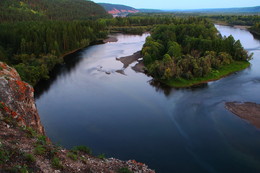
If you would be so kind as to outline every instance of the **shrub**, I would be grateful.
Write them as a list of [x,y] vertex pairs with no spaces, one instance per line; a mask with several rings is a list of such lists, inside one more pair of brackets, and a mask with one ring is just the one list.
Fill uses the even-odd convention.
[[24,154],[25,159],[29,162],[34,163],[36,160],[33,154]]
[[92,152],[90,148],[85,146],[76,146],[72,148],[72,152],[79,154],[78,153],[78,152],[82,152],[86,154],[92,154]]

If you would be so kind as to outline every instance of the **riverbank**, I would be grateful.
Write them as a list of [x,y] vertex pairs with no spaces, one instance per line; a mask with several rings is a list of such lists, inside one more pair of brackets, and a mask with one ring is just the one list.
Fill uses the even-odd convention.
[[226,108],[227,109],[231,112],[239,117],[248,121],[253,125],[258,128],[260,128],[260,104],[258,104],[250,102],[243,102],[245,103],[237,102],[228,102],[224,104]]
[[236,61],[231,64],[223,66],[218,70],[215,70],[210,73],[206,76],[204,77],[191,79],[189,80],[181,78],[182,79],[173,79],[165,81],[166,80],[160,80],[160,81],[168,86],[178,88],[184,88],[202,84],[205,83],[207,83],[211,81],[215,81],[227,76],[231,74],[245,69],[249,67],[250,65],[250,63],[246,61]]
[[[143,57],[141,53],[141,51],[139,51],[129,56],[117,58],[115,59],[123,63],[123,69],[127,68],[129,65],[135,62],[138,62],[131,68],[136,72],[144,73],[145,71],[145,67],[142,59],[141,58]],[[120,72],[122,73],[122,69]]]
[[148,168],[145,164],[137,162],[133,160],[124,161],[113,158],[105,158],[104,153],[98,156],[94,156],[89,148],[84,146],[75,147],[70,150],[54,145],[45,134],[45,130],[41,123],[40,118],[34,100],[34,89],[28,84],[22,81],[16,70],[1,62],[0,63],[0,140],[0,172],[33,172],[38,173],[69,172],[73,173],[80,172],[102,172],[106,173],[125,172],[140,172],[153,173],[154,171]]

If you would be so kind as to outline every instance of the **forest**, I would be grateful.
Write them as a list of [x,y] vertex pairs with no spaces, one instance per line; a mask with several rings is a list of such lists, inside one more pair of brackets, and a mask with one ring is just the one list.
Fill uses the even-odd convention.
[[202,17],[208,18],[213,20],[213,22],[223,22],[230,25],[241,25],[252,26],[256,23],[260,21],[260,16],[258,15],[207,15]]
[[[243,49],[239,41],[235,41],[232,37],[225,38],[221,38],[212,24],[204,17],[189,17],[186,15],[182,16],[171,14],[155,14],[147,15],[137,14],[130,17],[120,18],[113,18],[101,7],[91,1],[79,0],[13,0],[1,0],[0,5],[0,61],[4,61],[16,68],[23,80],[35,85],[40,79],[49,77],[49,73],[57,63],[61,63],[63,54],[88,46],[92,42],[97,40],[106,38],[108,33],[119,32],[134,34],[141,34],[147,31],[152,31],[152,36],[147,40],[143,50],[144,60],[150,74],[158,78],[167,79],[176,78],[182,78],[186,79],[204,76],[213,69],[217,69],[224,64],[229,64],[236,60],[247,60],[250,58]],[[218,18],[218,20],[233,21],[246,21],[253,25],[252,31],[259,32],[259,16],[240,17],[234,16],[222,16],[212,17],[210,18]],[[184,67],[185,61],[193,62],[196,68],[190,67]],[[164,65],[162,60],[165,60]]]
[[152,29],[151,36],[147,38],[142,50],[142,54],[144,55],[144,61],[148,74],[168,85],[173,86],[188,86],[208,80],[220,77],[229,73],[243,69],[249,65],[248,61],[249,61],[252,55],[248,55],[242,46],[239,40],[236,41],[232,36],[226,37],[222,37],[217,31],[213,24],[207,20],[202,18],[193,18],[191,17],[187,19],[183,19],[182,23],[166,25],[158,25]]
[[63,62],[62,55],[71,51],[88,46],[92,42],[107,36],[107,31],[106,26],[97,20],[101,18],[112,18],[103,8],[91,1],[79,0],[40,0],[0,0],[0,61],[3,61],[15,67],[24,81],[26,81],[33,85],[35,85],[40,79],[49,77],[49,71],[58,63]]
[[34,22],[0,23],[0,61],[3,61],[13,65],[17,70],[23,79],[33,85],[41,78],[48,78],[48,73],[57,63],[62,62],[61,55],[70,51],[88,46],[91,42],[101,38],[105,38],[107,34],[105,28],[105,26],[98,22],[92,21],[75,21],[71,22],[61,21],[50,21],[42,22],[32,21]]
[[91,1],[85,0],[0,0],[0,22],[20,21],[51,20],[80,20],[97,19],[103,17],[111,17],[102,7],[95,3]]

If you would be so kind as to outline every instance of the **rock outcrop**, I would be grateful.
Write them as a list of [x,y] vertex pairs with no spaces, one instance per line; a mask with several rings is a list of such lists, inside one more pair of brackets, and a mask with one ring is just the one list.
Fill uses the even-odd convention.
[[34,91],[33,87],[26,83],[22,81],[19,75],[16,70],[1,62],[0,63],[0,101],[1,111],[0,115],[5,116],[11,116],[16,119],[19,125],[24,126],[31,127],[39,133],[44,134],[44,129],[40,121],[40,118],[37,111],[34,100]]
[[85,148],[69,150],[57,146],[51,143],[45,135],[34,101],[34,90],[30,85],[22,81],[16,70],[1,62],[0,63],[0,172],[22,172],[45,173],[61,172],[78,173],[106,173],[127,172],[150,173],[154,173],[154,171],[148,168],[145,164],[134,161],[136,160],[123,161],[112,158],[107,159],[103,156],[99,158],[92,155],[86,147]]

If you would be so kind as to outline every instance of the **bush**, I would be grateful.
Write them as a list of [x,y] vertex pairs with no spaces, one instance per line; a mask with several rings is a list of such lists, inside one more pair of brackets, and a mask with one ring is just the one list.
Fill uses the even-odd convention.
[[82,152],[86,154],[92,154],[92,152],[90,148],[85,146],[76,146],[72,148],[72,152],[79,154],[77,153]]
[[36,160],[34,156],[35,155],[29,154],[24,154],[25,159],[29,162],[34,163]]

